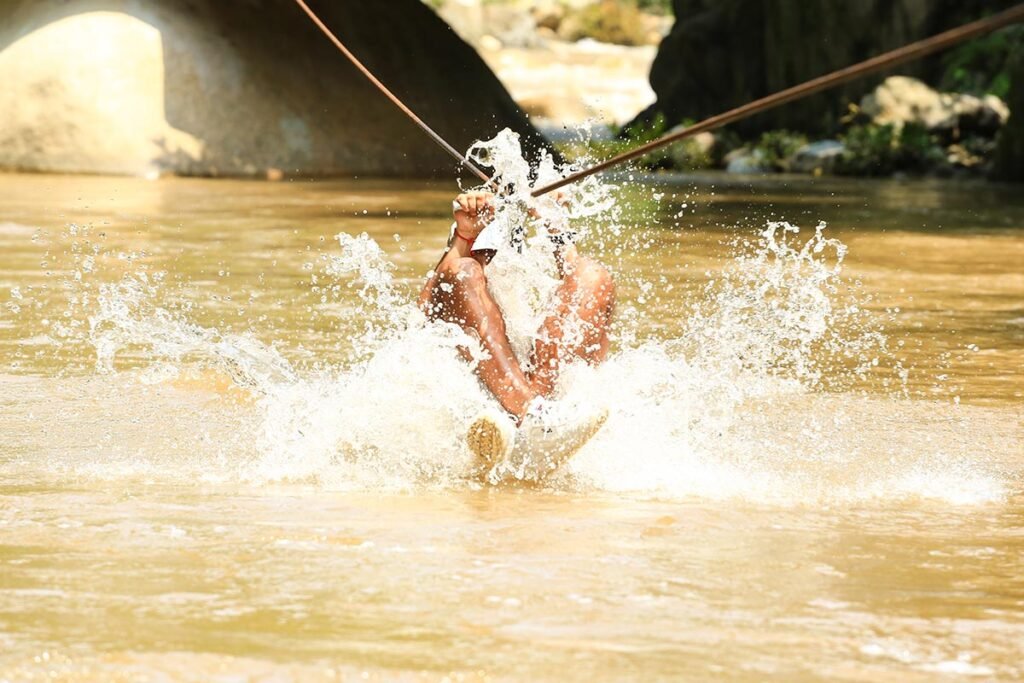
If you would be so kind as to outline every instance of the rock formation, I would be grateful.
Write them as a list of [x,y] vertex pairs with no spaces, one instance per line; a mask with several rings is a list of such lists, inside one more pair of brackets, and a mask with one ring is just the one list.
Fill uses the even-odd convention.
[[[206,0],[68,0],[42,3],[31,0],[0,0],[0,142],[0,169],[130,174],[245,175],[424,175],[452,173],[457,165],[374,90],[289,0],[210,2]],[[528,149],[545,144],[479,56],[420,0],[321,0],[310,4],[371,69],[443,136],[460,149],[507,126],[521,133]]]
[[998,143],[993,176],[998,179],[1014,181],[1024,181],[1024,50],[1018,50],[1014,58],[1011,70],[1011,87],[1008,104],[1011,112],[1007,125],[1001,133]]
[[[637,119],[649,121],[662,112],[671,124],[686,119],[700,119],[750,101],[1014,4],[1017,0],[860,0],[848,2],[817,0],[673,0],[677,23],[661,45],[651,73],[651,83],[659,99]],[[742,134],[753,135],[767,130],[787,128],[815,135],[834,134],[848,103],[856,103],[886,77],[886,73],[853,82],[819,95],[772,110],[735,126]],[[899,73],[926,77],[934,73],[939,62],[934,59],[900,68]]]
[[983,134],[992,137],[1008,120],[1009,110],[1004,102],[991,94],[981,97],[958,93],[940,93],[919,80],[903,76],[893,76],[888,78],[872,92],[861,99],[860,111],[879,125],[891,124],[900,128],[907,123],[918,123],[930,132],[941,132],[958,131]]

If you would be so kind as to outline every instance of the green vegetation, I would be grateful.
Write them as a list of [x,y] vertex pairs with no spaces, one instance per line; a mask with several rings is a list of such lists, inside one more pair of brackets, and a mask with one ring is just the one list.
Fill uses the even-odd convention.
[[899,129],[891,124],[883,125],[871,123],[851,126],[840,139],[847,148],[836,164],[837,173],[847,175],[874,176],[890,175],[896,171],[913,172],[924,172],[945,162],[945,154],[934,136],[928,133],[922,125],[909,123]]
[[802,147],[808,143],[806,135],[785,130],[764,132],[753,146],[753,151],[759,155],[764,165],[776,171],[788,171],[789,159]]
[[[714,168],[723,165],[723,158],[726,153],[743,145],[742,140],[732,133],[720,131],[712,144],[707,136],[686,139],[654,151],[635,162],[638,167],[650,170],[694,170]],[[592,140],[564,145],[559,150],[570,159],[584,158],[602,160],[630,150],[664,135],[669,129],[664,116],[660,114],[649,124],[638,124],[616,131],[616,137],[608,140]],[[774,171],[788,171],[788,161],[808,140],[803,134],[785,130],[767,132],[749,146],[751,151],[759,157],[765,167]],[[688,126],[695,122],[687,120],[682,125]]]
[[[851,126],[840,139],[847,149],[836,162],[835,172],[843,175],[866,176],[885,176],[900,172],[919,174],[948,171],[955,165],[970,167],[980,164],[992,155],[994,144],[992,140],[970,137],[949,149],[959,159],[953,164],[947,160],[947,153],[937,137],[918,124],[907,123],[902,127],[865,123]],[[779,172],[789,171],[793,157],[809,140],[804,134],[786,130],[768,131],[754,141],[746,143],[733,132],[719,130],[712,144],[707,139],[691,138],[657,150],[633,163],[638,167],[647,170],[688,171],[724,167],[725,153],[745,146],[758,160],[758,165],[768,171]],[[568,159],[594,161],[608,159],[664,135],[669,129],[662,115],[652,122],[619,130],[614,138],[560,144],[559,149]]]
[[644,11],[664,15],[673,15],[673,4],[672,0],[636,0],[639,8]]
[[641,11],[636,2],[617,2],[613,0],[604,0],[600,2],[585,6],[567,17],[564,21],[571,24],[571,29],[566,31],[565,36],[572,40],[583,38],[590,38],[603,42],[626,45],[641,45],[646,43],[647,32]]
[[689,138],[672,144],[668,149],[673,168],[680,170],[696,170],[713,168],[721,163],[721,146],[716,141],[709,145],[703,145],[697,139]]
[[1003,99],[1007,98],[1010,86],[1010,64],[1016,50],[1024,50],[1024,26],[1011,26],[1002,30],[968,42],[949,51],[943,58],[944,73],[940,85],[943,90],[969,93],[978,95],[993,94]]
[[[638,123],[628,128],[613,130],[614,136],[609,139],[589,139],[564,143],[559,146],[559,151],[568,158],[574,160],[603,160],[632,149],[639,145],[661,136],[666,130],[665,116],[660,114],[651,124]],[[668,149],[662,148],[636,162],[640,167],[648,169],[669,169],[673,167]]]
[[[640,145],[658,138],[669,131],[664,115],[659,114],[655,120],[648,124],[637,123],[630,127],[613,131],[616,135],[610,139],[594,139],[560,145],[558,150],[570,159],[603,160],[631,150]],[[637,167],[649,170],[692,170],[712,168],[721,161],[716,155],[717,148],[695,139],[687,139],[659,149],[633,162]],[[687,121],[684,125],[690,125],[693,121]]]
[[[638,123],[617,132],[616,139],[606,142],[612,155],[628,151],[638,146],[654,140],[665,134],[668,129],[665,116],[659,113],[655,119],[649,124]],[[673,167],[669,149],[663,146],[637,162],[644,167],[652,169],[668,169]]]

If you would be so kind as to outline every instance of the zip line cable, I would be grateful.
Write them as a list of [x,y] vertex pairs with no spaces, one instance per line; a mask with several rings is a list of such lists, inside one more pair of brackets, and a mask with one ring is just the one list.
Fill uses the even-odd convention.
[[[538,197],[587,177],[642,156],[671,143],[733,123],[756,114],[870,74],[941,51],[961,42],[987,34],[1015,23],[1024,21],[1024,2],[984,19],[978,20],[882,54],[864,61],[753,101],[642,145],[532,191],[532,196]],[[312,21],[368,80],[437,144],[487,184],[493,185],[493,181],[478,167],[431,128],[383,84],[335,35],[308,6],[304,0],[294,0]]]

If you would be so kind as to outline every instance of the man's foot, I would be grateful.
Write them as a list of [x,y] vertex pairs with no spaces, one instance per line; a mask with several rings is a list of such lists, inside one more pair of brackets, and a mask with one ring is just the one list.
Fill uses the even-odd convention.
[[492,410],[479,415],[471,424],[468,429],[466,438],[469,449],[480,460],[482,464],[490,468],[506,459],[512,451],[516,435],[516,427],[510,416],[500,411]]
[[518,431],[514,448],[506,460],[492,470],[488,477],[494,484],[505,478],[534,483],[543,481],[561,467],[587,443],[601,428],[607,420],[608,413],[606,409],[587,408],[567,403],[537,399],[531,406]]

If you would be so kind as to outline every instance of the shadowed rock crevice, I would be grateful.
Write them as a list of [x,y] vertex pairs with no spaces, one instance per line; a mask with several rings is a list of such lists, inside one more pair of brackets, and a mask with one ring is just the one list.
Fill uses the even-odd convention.
[[1018,48],[1013,58],[1011,70],[1011,88],[1008,101],[1011,113],[1008,124],[1001,132],[995,161],[994,176],[999,179],[1020,182],[1024,182],[1024,49]]
[[[0,167],[21,170],[142,174],[263,175],[273,168],[290,175],[450,175],[458,165],[379,94],[318,31],[293,2],[278,0],[207,2],[199,0],[70,0],[60,3],[0,0],[0,76],[5,84],[0,100],[6,116],[0,123]],[[546,144],[476,52],[419,0],[358,1],[310,2],[327,24],[400,98],[460,150],[508,126],[522,134],[527,147],[535,150]]]

